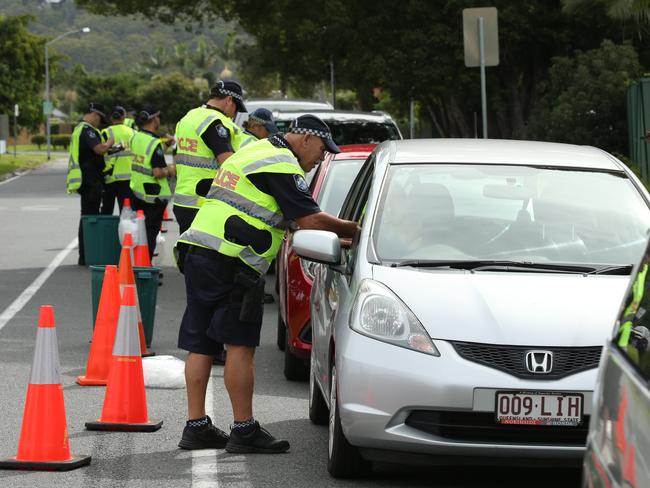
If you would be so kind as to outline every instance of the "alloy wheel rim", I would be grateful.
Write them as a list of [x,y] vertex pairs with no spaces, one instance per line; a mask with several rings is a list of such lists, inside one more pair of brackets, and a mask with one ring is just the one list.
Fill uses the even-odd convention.
[[335,422],[336,408],[337,396],[336,391],[337,387],[336,376],[336,370],[335,365],[332,369],[330,392],[329,424],[328,434],[328,438],[329,456],[331,460],[333,450]]

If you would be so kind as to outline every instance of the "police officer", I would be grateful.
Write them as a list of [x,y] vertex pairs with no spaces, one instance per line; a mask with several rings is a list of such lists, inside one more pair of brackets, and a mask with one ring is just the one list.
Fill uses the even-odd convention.
[[[102,199],[104,161],[103,156],[110,149],[115,141],[110,137],[103,143],[99,129],[102,124],[106,123],[106,111],[101,104],[91,102],[82,120],[72,132],[69,149],[70,153],[66,185],[67,193],[78,193],[81,197],[81,215],[96,215],[100,213],[100,206]],[[83,231],[80,218],[78,234],[79,259],[77,264],[85,266]]]
[[[280,248],[287,220],[294,220],[301,228],[330,230],[345,238],[353,238],[358,228],[356,223],[339,219],[321,211],[311,194],[303,175],[323,159],[325,151],[339,152],[328,127],[322,120],[312,115],[304,115],[295,120],[286,136],[277,133],[270,137],[250,144],[227,159],[221,166],[204,203],[188,230],[178,240],[189,245],[184,264],[187,304],[180,328],[178,346],[188,351],[185,371],[188,401],[188,420],[179,445],[183,449],[224,448],[230,452],[280,453],[289,450],[289,442],[277,440],[254,419],[252,408],[254,376],[253,355],[259,343],[263,311],[264,274]],[[212,358],[219,343],[226,343],[228,350],[223,378],[232,404],[234,422],[229,435],[214,426],[206,415],[204,405]]]
[[105,163],[104,193],[103,193],[101,213],[105,215],[112,215],[116,198],[120,212],[125,198],[130,198],[131,194],[130,186],[132,154],[129,148],[130,141],[136,131],[125,125],[126,111],[122,106],[116,106],[111,115],[111,125],[101,131],[104,142],[110,138],[114,139],[114,145],[104,157]]
[[154,254],[156,243],[156,238],[161,226],[164,211],[172,194],[166,177],[173,175],[173,171],[166,165],[162,143],[156,133],[160,125],[160,113],[154,106],[147,106],[138,114],[138,124],[141,128],[140,131],[135,132],[130,142],[131,150],[133,154],[132,161],[130,187],[134,197],[133,204],[134,210],[144,210],[146,230],[150,259]]
[[259,108],[249,115],[248,120],[244,124],[244,134],[248,137],[242,142],[241,147],[244,147],[248,144],[257,140],[266,138],[278,132],[278,128],[275,124],[272,112],[264,108]]

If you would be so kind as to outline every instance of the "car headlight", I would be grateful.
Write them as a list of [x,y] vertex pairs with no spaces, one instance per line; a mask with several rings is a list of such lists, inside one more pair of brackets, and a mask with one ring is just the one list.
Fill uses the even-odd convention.
[[304,274],[312,281],[314,281],[315,274],[318,263],[304,259],[300,258],[300,264]]
[[352,329],[366,336],[385,342],[434,356],[440,356],[440,353],[424,328],[416,317],[396,295],[383,285],[367,278],[361,283],[350,314],[349,324]]

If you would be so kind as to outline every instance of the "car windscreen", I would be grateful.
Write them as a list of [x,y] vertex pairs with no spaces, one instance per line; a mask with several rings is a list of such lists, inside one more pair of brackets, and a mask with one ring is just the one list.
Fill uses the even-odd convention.
[[390,165],[383,187],[373,231],[374,250],[382,261],[423,260],[457,261],[472,260],[507,260],[540,263],[578,263],[623,265],[637,263],[643,253],[650,223],[650,211],[635,187],[625,175],[594,171],[523,166],[452,164]]
[[321,190],[317,198],[317,202],[322,210],[332,215],[338,215],[340,211],[346,196],[364,161],[363,159],[351,159],[349,160],[333,160],[330,164]]
[[[397,140],[401,139],[400,135],[397,128],[394,123],[390,121],[372,121],[359,119],[345,120],[337,120],[325,118],[325,121],[331,130],[333,139],[337,145],[362,144],[366,143],[371,144],[380,143],[386,140]],[[276,124],[279,130],[284,133],[288,131],[291,120],[276,120]]]

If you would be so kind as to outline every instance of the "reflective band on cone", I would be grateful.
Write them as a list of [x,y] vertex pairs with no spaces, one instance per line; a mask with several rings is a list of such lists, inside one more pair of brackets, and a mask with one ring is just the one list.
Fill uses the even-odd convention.
[[126,287],[122,299],[118,324],[113,350],[112,361],[104,401],[101,418],[95,422],[89,422],[84,425],[89,430],[132,431],[152,432],[161,428],[162,421],[149,421],[142,365],[142,359],[140,355],[140,342],[137,329],[137,321],[136,292],[133,287]]
[[63,390],[61,386],[58,349],[53,306],[41,306],[34,357],[26,399],[20,438],[16,457],[0,462],[0,469],[59,471],[66,471],[90,464],[91,456],[74,456],[70,454]]
[[144,331],[144,327],[142,321],[136,284],[132,265],[133,255],[132,240],[131,236],[128,232],[124,237],[124,241],[120,257],[119,270],[120,296],[124,294],[124,289],[128,286],[133,287],[136,291],[135,295],[138,321],[138,326],[141,348],[141,355],[144,357],[154,356],[155,352],[147,349]]

